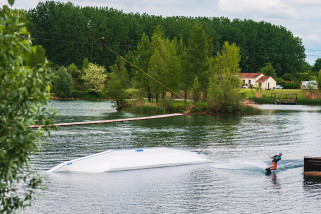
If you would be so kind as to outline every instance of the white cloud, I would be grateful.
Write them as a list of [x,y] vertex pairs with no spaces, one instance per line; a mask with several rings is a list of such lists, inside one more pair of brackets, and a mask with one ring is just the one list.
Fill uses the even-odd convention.
[[290,5],[298,6],[303,7],[321,7],[321,1],[319,0],[285,0],[283,1]]
[[321,35],[309,34],[307,35],[302,36],[303,40],[307,43],[317,43],[321,45]]
[[270,18],[274,17],[283,18],[294,18],[298,16],[297,12],[293,9],[284,4],[281,0],[241,0],[243,1],[237,0],[219,0],[218,5],[218,10],[230,14],[237,14],[243,17],[249,16],[256,17],[266,17]]
[[[15,0],[15,2],[13,6],[13,8],[25,9],[27,10],[33,8],[35,8],[37,5],[39,1],[40,0]],[[7,0],[3,0],[6,2],[7,2]]]

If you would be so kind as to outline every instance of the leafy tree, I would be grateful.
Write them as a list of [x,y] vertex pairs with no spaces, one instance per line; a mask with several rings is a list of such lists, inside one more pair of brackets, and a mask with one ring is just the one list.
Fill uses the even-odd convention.
[[[80,68],[82,59],[90,56],[90,61],[107,67],[115,63],[117,57],[105,48],[108,47],[123,56],[136,48],[141,41],[144,32],[150,39],[156,26],[161,25],[166,36],[171,39],[175,37],[182,39],[184,43],[188,43],[190,39],[190,31],[196,23],[201,26],[205,34],[212,38],[205,42],[208,48],[207,56],[210,57],[219,50],[225,41],[237,44],[240,48],[241,58],[240,67],[243,72],[249,72],[258,71],[270,61],[280,78],[286,73],[294,74],[305,71],[305,51],[301,40],[284,27],[265,22],[256,22],[252,20],[246,20],[211,17],[212,18],[198,17],[164,17],[145,14],[127,14],[112,8],[82,7],[67,3],[51,1],[39,2],[37,7],[28,11],[31,23],[28,27],[35,39],[34,44],[41,44],[47,51],[48,58],[55,64],[66,65],[74,63]],[[191,78],[184,78],[190,82],[184,85],[191,86],[195,76]],[[105,37],[106,47],[100,45],[101,37]],[[209,81],[198,76],[201,85]],[[205,37],[199,37],[200,42]],[[183,68],[184,74],[188,71]],[[145,71],[146,66],[141,68]],[[203,42],[198,44],[202,46]]]
[[123,101],[127,96],[126,90],[125,90],[119,77],[114,73],[110,73],[109,75],[109,79],[107,87],[107,96],[112,99],[116,101],[117,109],[117,110],[121,110],[122,108]]
[[296,82],[282,82],[281,84],[283,87],[283,89],[300,89],[301,85],[300,83]]
[[266,76],[270,76],[274,79],[278,78],[277,77],[277,74],[275,69],[274,68],[271,63],[267,63],[265,67],[264,65],[263,69],[262,67],[259,72],[264,74]]
[[194,79],[194,75],[192,71],[189,67],[189,57],[187,53],[187,51],[184,51],[181,57],[181,66],[182,70],[180,78],[181,89],[183,90],[184,94],[184,100],[186,103],[187,95],[190,88],[191,90],[191,85],[192,85],[195,78]]
[[297,81],[309,81],[314,79],[313,76],[314,76],[312,72],[308,70],[307,71],[298,73],[296,73],[294,79]]
[[70,73],[68,73],[66,68],[62,66],[59,69],[56,73],[56,77],[54,79],[54,91],[58,97],[65,98],[71,97],[73,85],[72,77]]
[[118,56],[116,63],[112,66],[110,66],[111,71],[113,72],[109,74],[109,76],[107,86],[107,96],[112,99],[117,101],[116,102],[118,111],[119,110],[121,110],[123,104],[123,100],[127,97],[126,89],[127,89],[131,86],[126,67],[126,62],[123,58],[119,57]]
[[[52,114],[47,105],[47,98],[50,88],[50,81],[51,75],[47,65],[47,60],[35,64],[38,66],[27,66],[28,60],[38,53],[32,46],[30,35],[21,19],[19,11],[9,9],[8,5],[3,5],[0,9],[0,113],[0,208],[0,213],[14,213],[18,210],[26,206],[30,205],[30,200],[34,198],[35,192],[41,185],[41,178],[34,173],[29,167],[30,155],[36,151],[39,140],[43,135],[43,131],[39,129],[30,129],[28,126],[38,123],[45,125],[45,131],[48,131],[48,125],[51,123],[50,118]],[[14,1],[10,0],[8,1],[12,5]]]
[[[163,85],[164,82],[164,77],[166,70],[166,63],[162,57],[158,49],[156,49],[150,59],[149,72],[152,77],[156,80],[160,81]],[[156,103],[158,103],[159,94],[163,91],[165,91],[164,86],[160,84],[159,83],[159,82],[155,82],[154,83],[150,85],[151,90],[156,96]]]
[[172,41],[164,37],[164,33],[161,27],[157,26],[155,29],[151,42],[153,50],[153,53],[150,58],[149,63],[148,71],[150,75],[155,79],[149,82],[151,83],[150,87],[152,91],[156,96],[156,102],[158,102],[158,97],[161,92],[164,96],[167,91],[174,93],[179,87],[179,78],[181,71],[181,67],[179,53],[179,48],[176,37]]
[[180,83],[180,78],[182,74],[181,58],[183,49],[183,43],[181,39],[179,43],[175,37],[173,40],[166,39],[165,44],[167,55],[165,56],[165,60],[167,63],[167,67],[165,75],[166,80],[165,81],[166,86],[170,89],[171,89],[172,95],[176,92],[181,88]]
[[89,64],[89,62],[88,58],[84,58],[82,64],[82,71],[83,71],[88,68]]
[[200,86],[197,76],[195,76],[192,87],[193,95],[193,99],[196,103],[197,102],[200,100]]
[[[208,87],[209,77],[208,79],[209,59],[208,61],[209,52],[213,51],[209,49],[209,45],[208,38],[205,33],[202,27],[196,24],[195,24],[190,32],[190,36],[188,40],[187,55],[186,59],[187,59],[186,63],[187,63],[185,72],[187,72],[186,77],[192,77],[197,76],[201,91],[205,94]],[[191,81],[187,78],[183,78],[188,82]]]
[[86,86],[89,87],[89,91],[97,93],[100,93],[104,89],[105,83],[107,76],[105,73],[105,68],[102,66],[97,65],[92,63],[91,62],[85,70],[84,69],[84,74],[83,79]]
[[238,75],[240,71],[239,64],[241,59],[240,50],[234,43],[230,46],[228,42],[225,42],[223,47],[221,53],[218,52],[215,58],[211,60],[211,64],[210,71],[212,75],[208,92],[208,107],[210,111],[215,112],[226,112],[230,113],[239,110],[241,98],[239,92],[241,84],[241,81]]
[[36,46],[32,47],[34,49],[32,53],[29,57],[27,61],[27,63],[30,67],[34,67],[38,65],[40,66],[44,64],[46,60],[45,51],[41,45]]
[[321,69],[321,58],[318,58],[315,62],[315,63],[312,68],[312,71],[316,73],[318,73]]
[[[153,50],[148,36],[144,33],[142,37],[140,42],[138,43],[137,50],[135,50],[132,56],[132,59],[133,63],[138,67],[131,67],[134,71],[134,76],[133,80],[135,88],[137,88],[147,93],[148,95],[148,101],[151,102],[151,98],[150,79],[147,75],[148,75],[148,71],[149,61],[151,56],[153,52]],[[140,68],[142,70],[140,70],[136,68]]]
[[68,73],[72,75],[71,76],[74,78],[77,78],[80,73],[80,69],[79,71],[77,67],[73,62],[72,64],[70,64],[67,68]]
[[282,78],[286,81],[293,81],[293,75],[289,73],[287,73],[283,75]]
[[321,69],[318,74],[317,80],[318,86],[318,88],[321,92]]
[[[174,92],[179,89],[179,86],[181,70],[180,55],[182,51],[182,40],[178,44],[176,37],[172,40],[165,38],[164,33],[161,27],[157,26],[154,31],[154,32],[150,42],[149,38],[144,34],[142,40],[137,49],[134,53],[136,57],[133,57],[135,64],[138,66],[133,68],[137,71],[134,76],[134,83],[135,87],[143,90],[149,94],[149,101],[152,94],[156,97],[156,102],[158,102],[158,98],[161,93],[164,95],[166,91]],[[143,70],[138,70],[137,67],[139,67]]]

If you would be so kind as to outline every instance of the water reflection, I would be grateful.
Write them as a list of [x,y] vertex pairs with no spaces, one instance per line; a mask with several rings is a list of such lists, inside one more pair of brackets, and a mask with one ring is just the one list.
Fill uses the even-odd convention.
[[280,183],[278,181],[277,175],[273,172],[268,176],[270,176],[271,182],[273,185],[274,186],[279,188],[280,187]]

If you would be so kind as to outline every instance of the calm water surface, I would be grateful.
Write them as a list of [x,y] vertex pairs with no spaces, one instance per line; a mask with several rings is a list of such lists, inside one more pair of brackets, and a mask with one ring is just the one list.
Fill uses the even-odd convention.
[[[46,138],[40,152],[32,158],[32,164],[35,169],[46,177],[45,183],[48,187],[25,213],[275,213],[321,213],[321,182],[317,180],[306,180],[303,176],[303,156],[321,156],[321,107],[305,106],[261,105],[260,108],[265,110],[263,115],[249,116],[223,116],[219,117],[197,116],[187,116],[109,124],[61,127]],[[201,152],[214,162],[213,163],[198,165],[92,174],[78,173],[46,173],[50,168],[62,162],[111,149],[141,148],[144,147],[169,147]],[[142,116],[138,114],[119,113],[114,110],[111,102],[101,101],[51,101],[52,106],[60,112],[54,122],[84,121]],[[278,170],[269,176],[264,175],[264,168],[270,164],[270,159],[266,154],[273,155],[280,152],[284,153]]]

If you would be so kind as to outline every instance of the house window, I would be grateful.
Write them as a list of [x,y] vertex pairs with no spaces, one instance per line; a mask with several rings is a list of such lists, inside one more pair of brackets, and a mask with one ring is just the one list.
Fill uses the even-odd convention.
[[249,85],[251,85],[251,80],[249,80]]

